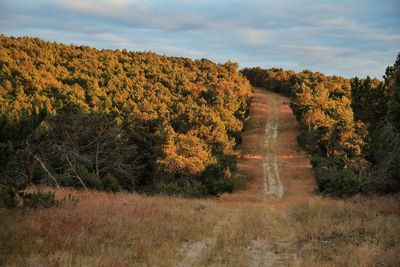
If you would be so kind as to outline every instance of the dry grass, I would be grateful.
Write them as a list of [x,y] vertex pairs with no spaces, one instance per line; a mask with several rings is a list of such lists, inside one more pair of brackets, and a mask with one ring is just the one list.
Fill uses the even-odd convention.
[[70,191],[65,189],[57,193],[59,199],[70,193],[79,198],[79,203],[75,206],[67,206],[36,211],[13,212],[2,210],[0,214],[1,218],[1,236],[0,263],[5,266],[75,266],[79,265],[112,266],[128,266],[133,264],[147,266],[170,266],[177,261],[177,251],[184,242],[201,239],[208,234],[216,223],[222,212],[221,208],[212,200],[185,200],[177,198],[155,197],[148,197],[131,194],[112,194],[92,192],[89,194],[84,192]]
[[16,211],[1,210],[0,241],[1,265],[8,266],[174,266],[185,257],[184,246],[207,239],[207,248],[200,252],[192,266],[255,266],[270,261],[279,266],[400,266],[399,258],[400,248],[400,200],[395,198],[356,198],[345,201],[318,198],[308,204],[294,204],[283,207],[279,204],[246,202],[234,203],[221,200],[203,200],[142,196],[131,194],[117,194],[76,192],[65,189],[57,193],[59,199],[71,193],[81,200],[75,205],[68,205],[35,211]]
[[302,266],[400,266],[400,222],[400,200],[392,197],[371,198],[360,197],[345,201],[324,199],[308,205],[298,205],[289,208],[288,214],[295,230],[296,237],[294,241],[301,259]]
[[261,238],[265,238],[268,234],[266,225],[267,221],[264,218],[264,212],[259,204],[245,204],[234,209],[230,217],[229,224],[221,228],[216,235],[214,245],[209,247],[207,251],[198,263],[199,266],[248,266],[251,259],[251,254],[248,253],[251,246],[252,241]]

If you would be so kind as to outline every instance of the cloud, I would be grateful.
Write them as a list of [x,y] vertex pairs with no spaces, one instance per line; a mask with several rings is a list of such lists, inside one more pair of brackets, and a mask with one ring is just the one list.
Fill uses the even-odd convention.
[[10,1],[0,0],[0,31],[8,35],[28,35],[66,43],[86,44],[102,48],[126,48],[132,50],[151,50],[163,54],[196,58],[205,57],[220,62],[230,59],[238,62],[241,66],[284,67],[299,71],[304,68],[347,76],[364,76],[369,75],[380,78],[387,65],[391,65],[400,49],[399,45],[400,37],[400,6],[396,0],[386,0],[384,4],[380,1],[368,0],[333,1],[323,0],[312,0],[277,1],[255,0],[241,1],[237,0],[205,1],[177,0],[164,1],[158,0],[41,0]]

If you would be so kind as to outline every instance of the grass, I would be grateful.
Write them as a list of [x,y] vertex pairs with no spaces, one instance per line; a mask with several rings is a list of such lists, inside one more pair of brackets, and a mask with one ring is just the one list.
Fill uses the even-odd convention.
[[100,192],[85,192],[63,189],[55,195],[60,199],[70,194],[79,199],[79,203],[46,209],[13,211],[0,209],[0,265],[9,266],[174,266],[185,257],[185,245],[209,239],[205,250],[201,252],[193,266],[248,266],[252,263],[271,261],[291,266],[400,266],[400,200],[392,197],[370,198],[360,197],[347,200],[336,200],[325,198],[316,198],[308,204],[280,206],[263,201],[258,203],[246,202],[237,203],[223,202],[216,199],[185,199],[156,196],[152,197],[123,193],[115,194]]
[[64,189],[56,194],[61,198],[68,194],[73,194],[80,202],[74,206],[67,206],[36,211],[31,210],[16,212],[5,210],[1,210],[0,240],[2,240],[0,247],[0,263],[4,266],[76,266],[80,265],[111,266],[128,266],[133,264],[147,266],[169,266],[177,261],[177,250],[184,241],[202,239],[212,228],[222,211],[215,203],[209,200],[185,200],[177,198],[157,197],[148,197],[131,194],[112,194],[96,192],[86,193]]
[[363,197],[357,197],[346,201],[323,199],[318,204],[293,206],[289,209],[288,213],[294,226],[296,235],[295,241],[298,251],[302,258],[302,266],[400,266],[400,225],[400,208],[399,199],[388,197],[382,198],[374,197],[370,199]]

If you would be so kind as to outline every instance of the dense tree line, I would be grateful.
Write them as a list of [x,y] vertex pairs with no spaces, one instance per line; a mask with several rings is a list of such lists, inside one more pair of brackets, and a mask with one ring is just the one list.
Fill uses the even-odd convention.
[[117,191],[121,190],[199,195],[212,194],[232,190],[235,182],[232,173],[235,167],[234,147],[240,140],[240,135],[247,112],[248,100],[251,90],[249,82],[240,74],[236,63],[216,64],[206,59],[196,60],[158,55],[150,52],[131,52],[124,50],[99,50],[85,46],[66,45],[48,42],[35,38],[15,38],[0,35],[0,178],[3,185],[46,182],[61,185]]
[[357,78],[352,79],[352,93],[354,96],[354,107],[355,116],[365,123],[368,127],[368,136],[367,143],[364,154],[370,165],[367,175],[367,189],[372,189],[383,193],[400,192],[400,53],[393,66],[387,67],[384,77],[384,81],[379,81],[375,79],[366,78],[361,80]]
[[296,75],[295,71],[287,71],[281,68],[263,69],[259,67],[255,67],[253,68],[245,68],[241,70],[241,73],[246,76],[246,78],[250,81],[253,86],[260,87],[268,88],[268,90],[282,94],[290,97],[291,91],[291,86]]
[[291,97],[290,106],[304,130],[298,138],[299,142],[312,154],[312,162],[320,191],[329,194],[343,196],[362,192],[367,193],[391,193],[400,191],[400,63],[400,54],[394,65],[387,68],[383,81],[369,78],[363,79],[356,78],[348,79],[336,76],[327,76],[321,73],[305,70],[299,73],[277,69],[248,68],[241,71],[254,86],[259,86]]

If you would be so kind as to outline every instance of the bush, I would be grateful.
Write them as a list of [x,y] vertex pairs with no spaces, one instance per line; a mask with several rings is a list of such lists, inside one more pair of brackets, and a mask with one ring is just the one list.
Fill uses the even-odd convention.
[[18,194],[22,201],[24,207],[32,208],[36,209],[41,207],[45,208],[49,208],[56,205],[60,205],[62,201],[56,200],[55,197],[55,193],[50,191],[46,192],[44,192],[40,190],[38,190],[38,191],[30,193],[23,192],[19,192]]
[[96,177],[95,173],[90,172],[85,166],[81,165],[77,165],[76,167],[76,171],[79,176],[82,180],[86,186],[86,187],[94,189],[98,189],[98,190],[102,189],[101,180]]
[[318,147],[314,144],[316,144],[316,140],[314,136],[310,133],[305,131],[306,130],[302,130],[300,134],[297,137],[297,141],[301,147],[307,151],[312,154],[316,154],[319,152],[318,149]]
[[[35,192],[30,192],[18,191],[14,188],[9,186],[3,186],[2,184],[0,192],[0,206],[3,206],[7,208],[15,208],[20,205],[22,207],[27,208],[31,208],[35,209],[43,207],[44,208],[48,208],[56,205],[57,206],[61,204],[65,200],[55,200],[55,193],[50,191],[46,192],[39,190]],[[68,199],[72,200],[71,197]]]
[[204,184],[207,190],[208,194],[216,196],[220,194],[218,193],[225,192],[229,192],[229,193],[233,192],[234,188],[234,184],[230,177],[226,177],[226,174],[224,170],[220,166],[216,165],[212,165],[208,167],[207,166],[206,170],[202,173],[200,179],[203,185]]
[[184,179],[180,180],[175,180],[163,181],[163,180],[156,184],[155,191],[160,193],[172,196],[180,196],[189,197],[187,196],[195,197],[199,197],[203,196],[207,194],[207,188],[199,182],[188,179]]
[[316,180],[317,180],[319,191],[325,194],[329,195],[342,197],[346,197],[354,195],[363,191],[363,186],[364,182],[362,176],[356,174],[348,168],[340,169],[333,167],[325,167],[317,168],[315,170]]
[[206,184],[209,194],[216,196],[218,196],[221,192],[225,192],[232,193],[234,189],[234,185],[232,181],[224,179],[209,179],[207,183]]
[[[84,165],[78,165],[74,168],[76,172],[82,180],[85,185],[88,189],[103,190],[110,192],[118,192],[122,191],[122,187],[120,183],[116,177],[109,173],[99,179],[97,178],[96,174],[88,170]],[[83,186],[79,180],[75,173],[71,168],[67,172],[60,176],[59,175],[60,184],[64,186],[68,186],[76,188],[82,188]]]
[[244,189],[248,181],[249,181],[249,177],[243,173],[237,171],[232,174],[231,180],[234,186],[234,190],[236,191],[237,190]]
[[[95,174],[91,172],[84,166],[80,164],[78,164],[73,168],[75,169],[70,168],[64,173],[63,174],[59,176],[60,182],[60,184],[64,186],[68,186],[78,188],[82,188],[83,186],[80,180],[78,179],[80,178],[87,188],[95,189],[100,190],[102,189],[102,185],[101,181],[97,178]],[[78,175],[79,177],[76,176]]]
[[352,168],[348,168],[344,159],[340,157],[324,157],[318,154],[314,154],[311,159],[311,163],[314,171],[319,191],[323,194],[334,196],[343,197],[351,196],[355,194],[360,193],[365,191],[366,179],[362,174],[357,174]]
[[2,185],[0,185],[0,207],[5,206],[3,207],[10,208],[15,208],[17,205],[18,203],[16,190],[11,187]]
[[122,189],[116,178],[112,175],[110,174],[106,174],[101,180],[101,186],[103,190],[110,192],[120,192]]

